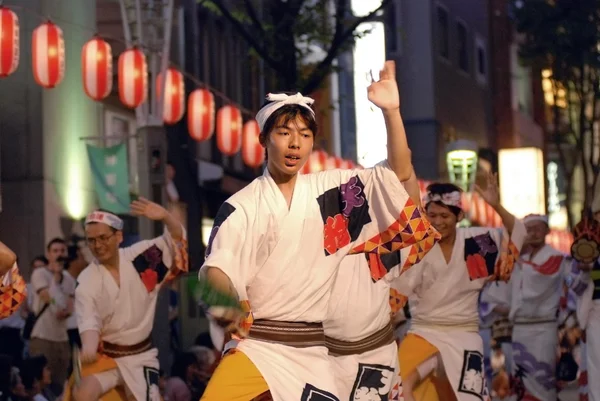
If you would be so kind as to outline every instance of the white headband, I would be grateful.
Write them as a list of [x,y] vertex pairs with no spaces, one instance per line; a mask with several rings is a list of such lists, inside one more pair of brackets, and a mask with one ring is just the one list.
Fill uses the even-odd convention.
[[452,191],[452,192],[441,194],[443,195],[437,194],[433,194],[429,192],[423,197],[423,203],[426,207],[430,202],[440,202],[448,206],[453,206],[462,209],[462,196],[461,192],[457,191]]
[[531,222],[535,222],[537,221],[542,222],[548,225],[548,217],[544,215],[535,214],[531,214],[526,216],[523,218],[523,223],[526,224]]
[[102,223],[107,225],[117,230],[123,230],[123,220],[117,216],[111,213],[100,211],[94,211],[87,216],[85,222],[86,225],[90,223]]
[[259,110],[255,118],[259,126],[261,133],[267,120],[275,111],[285,105],[295,104],[304,107],[310,111],[313,117],[316,115],[310,106],[314,103],[314,99],[304,96],[299,92],[294,95],[289,95],[282,93],[275,94],[269,93],[265,98],[272,103],[269,103]]

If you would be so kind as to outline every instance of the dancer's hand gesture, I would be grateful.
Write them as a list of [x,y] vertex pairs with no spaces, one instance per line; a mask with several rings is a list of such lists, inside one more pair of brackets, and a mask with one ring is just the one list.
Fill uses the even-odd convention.
[[398,87],[396,80],[395,61],[386,61],[383,68],[380,72],[380,80],[372,83],[368,88],[368,99],[374,104],[384,111],[398,110],[400,106],[400,99]]
[[156,221],[164,220],[168,214],[167,210],[161,206],[142,197],[139,197],[138,200],[134,200],[130,205],[131,213],[135,216],[143,216]]
[[490,172],[486,176],[486,183],[484,188],[482,188],[475,183],[475,189],[478,194],[491,206],[495,209],[500,203],[500,196],[498,182],[498,175]]

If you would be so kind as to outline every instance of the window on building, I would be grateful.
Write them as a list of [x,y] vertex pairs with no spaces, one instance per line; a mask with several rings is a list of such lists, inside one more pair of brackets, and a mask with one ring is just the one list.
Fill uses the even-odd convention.
[[137,191],[139,182],[138,179],[138,158],[137,139],[136,135],[137,127],[136,121],[133,115],[109,110],[105,110],[104,135],[104,140],[102,145],[108,147],[120,144],[125,143],[127,147],[129,176],[129,185],[131,191]]
[[487,68],[487,50],[486,44],[484,38],[479,35],[475,35],[475,46],[476,68],[476,76],[479,83],[483,84],[487,83]]
[[437,21],[438,31],[437,33],[438,37],[439,55],[446,59],[449,59],[449,46],[450,48],[449,39],[449,15],[448,10],[441,5],[437,5]]
[[457,37],[456,39],[458,64],[460,69],[465,72],[469,72],[469,59],[468,42],[468,38],[467,29],[465,24],[457,20],[456,27]]

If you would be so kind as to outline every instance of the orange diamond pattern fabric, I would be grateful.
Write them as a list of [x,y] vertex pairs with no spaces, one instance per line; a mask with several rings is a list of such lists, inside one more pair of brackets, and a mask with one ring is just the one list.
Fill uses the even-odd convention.
[[400,292],[393,288],[390,288],[390,292],[389,303],[391,310],[392,314],[396,315],[395,314],[402,310],[406,303],[408,299],[408,298],[400,293]]
[[426,254],[430,251],[441,236],[433,227],[430,222],[426,219],[424,210],[409,198],[404,208],[397,220],[390,225],[387,230],[380,233],[352,249],[349,254],[365,253],[388,254],[409,247],[406,258],[402,266],[401,273],[407,270],[414,265],[420,262]]
[[0,319],[7,318],[18,310],[25,299],[27,295],[26,284],[23,278],[20,274],[16,263],[9,272],[7,272],[0,286]]

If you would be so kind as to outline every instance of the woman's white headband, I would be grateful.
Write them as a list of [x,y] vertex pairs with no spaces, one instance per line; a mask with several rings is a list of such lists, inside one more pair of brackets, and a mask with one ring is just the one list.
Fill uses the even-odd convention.
[[304,96],[299,92],[293,95],[289,95],[281,93],[276,94],[270,93],[266,96],[266,99],[271,102],[260,109],[255,118],[259,126],[261,133],[267,120],[273,113],[284,105],[295,104],[302,106],[309,110],[314,118],[315,114],[310,106],[314,103],[314,99]]

